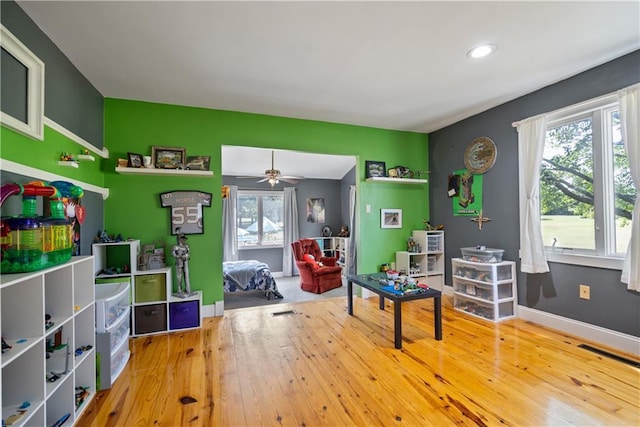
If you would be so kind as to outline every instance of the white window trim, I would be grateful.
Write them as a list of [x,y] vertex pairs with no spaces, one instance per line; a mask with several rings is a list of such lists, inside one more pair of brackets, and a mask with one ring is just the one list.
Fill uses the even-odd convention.
[[[577,265],[584,266],[617,270],[623,270],[624,254],[619,257],[615,256],[599,255],[588,253],[579,253],[579,250],[560,248],[552,248],[545,245],[545,254],[548,262]],[[596,110],[604,110],[618,107],[617,95],[613,93],[556,110],[547,115],[547,129],[555,127],[574,121],[582,116],[586,116]],[[595,224],[599,227],[606,227],[602,224]],[[594,147],[594,150],[600,150],[600,147]],[[609,241],[604,244],[610,246]],[[610,228],[611,224],[605,226]]]
[[0,24],[0,46],[9,53],[27,68],[27,121],[26,123],[16,118],[5,112],[0,111],[0,122],[3,125],[27,136],[39,140],[44,140],[44,104],[45,64],[3,25]]

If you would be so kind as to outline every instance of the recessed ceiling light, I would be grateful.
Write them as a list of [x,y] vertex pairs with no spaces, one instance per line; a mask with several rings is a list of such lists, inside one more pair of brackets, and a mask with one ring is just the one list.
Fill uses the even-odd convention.
[[474,59],[481,58],[489,55],[494,52],[497,48],[497,46],[493,44],[488,44],[484,45],[478,46],[472,49],[468,52],[467,56]]

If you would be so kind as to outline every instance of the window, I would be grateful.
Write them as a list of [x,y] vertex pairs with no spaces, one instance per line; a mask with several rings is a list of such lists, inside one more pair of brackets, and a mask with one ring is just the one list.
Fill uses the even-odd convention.
[[282,247],[283,243],[283,192],[279,191],[253,191],[239,190],[237,201],[237,241],[239,249],[246,248],[269,247]]
[[614,96],[600,99],[594,102],[566,109],[549,116],[540,177],[540,201],[542,236],[549,260],[554,260],[552,254],[568,254],[623,259],[630,238],[632,213],[636,194],[631,179],[627,156],[620,133],[619,109]]

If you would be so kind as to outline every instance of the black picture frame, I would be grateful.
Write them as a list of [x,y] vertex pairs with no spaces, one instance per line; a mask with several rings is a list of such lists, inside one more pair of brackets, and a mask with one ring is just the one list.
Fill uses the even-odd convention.
[[143,166],[143,157],[141,154],[128,152],[128,167],[137,168],[142,168]]
[[386,177],[386,166],[385,162],[379,161],[371,161],[367,160],[365,163],[365,178],[380,177]]

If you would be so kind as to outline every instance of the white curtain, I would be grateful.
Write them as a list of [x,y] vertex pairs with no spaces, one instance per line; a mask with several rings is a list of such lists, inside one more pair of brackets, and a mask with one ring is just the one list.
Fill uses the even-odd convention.
[[640,85],[635,85],[618,92],[620,110],[621,132],[628,159],[631,174],[636,191],[636,197],[632,219],[631,236],[623,266],[621,277],[621,282],[626,283],[629,290],[640,291],[640,117]]
[[297,204],[296,191],[295,187],[284,187],[284,205],[283,210],[284,216],[283,220],[284,224],[283,237],[283,276],[288,277],[293,276],[293,274],[296,270],[292,252],[291,243],[299,239],[298,215]]
[[223,248],[223,261],[237,261],[238,258],[236,214],[237,208],[237,199],[238,187],[230,184],[229,189],[229,196],[223,200],[222,224]]
[[541,229],[539,183],[541,164],[544,150],[546,130],[546,116],[541,115],[524,120],[517,124],[520,183],[520,237],[521,259],[521,271],[528,273],[541,273],[548,272],[549,268],[546,259]]
[[355,236],[356,230],[356,185],[351,185],[349,189],[349,227],[350,231],[349,248],[349,271],[347,272],[350,276],[356,274],[357,269],[356,262],[356,240]]

